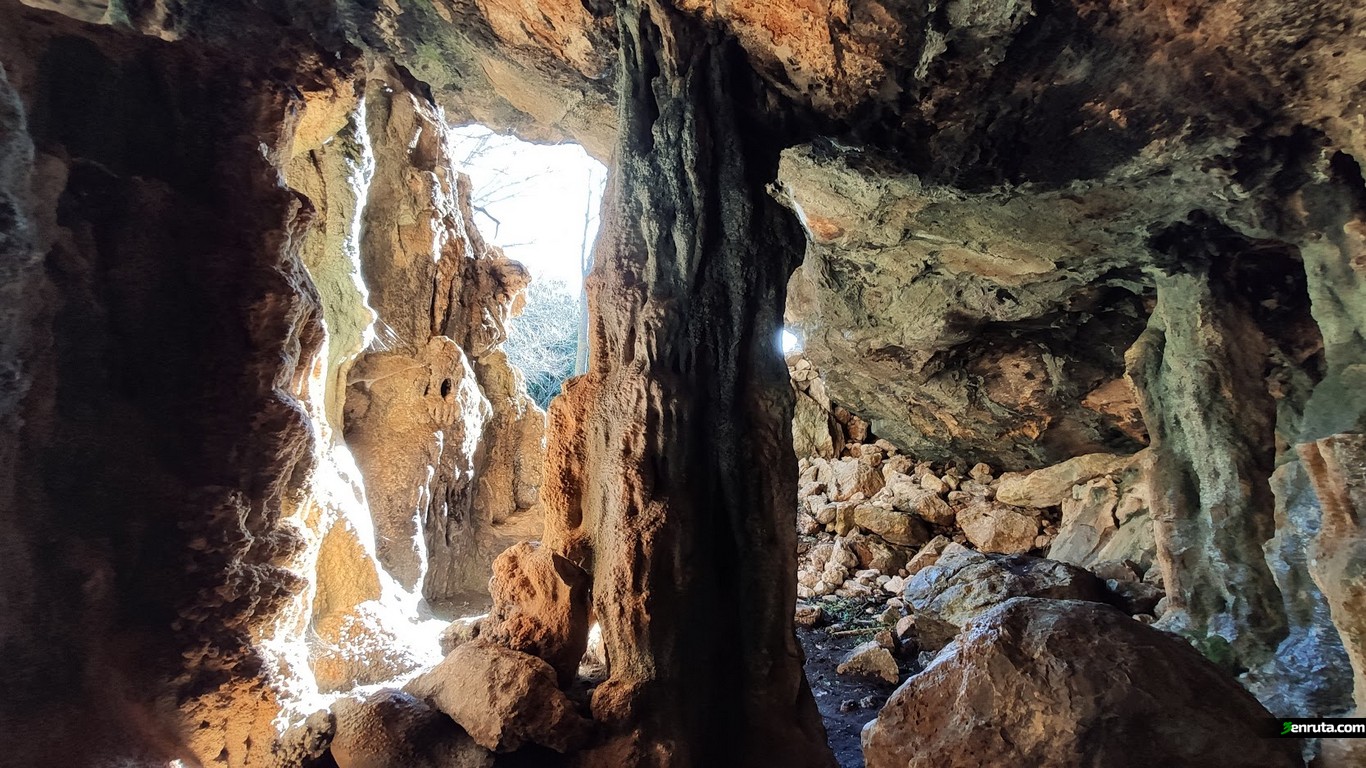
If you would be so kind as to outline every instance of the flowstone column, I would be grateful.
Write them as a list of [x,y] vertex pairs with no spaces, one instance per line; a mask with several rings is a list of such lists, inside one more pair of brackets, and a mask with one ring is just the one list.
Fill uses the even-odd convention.
[[739,47],[719,32],[659,1],[619,2],[621,130],[608,212],[589,288],[593,317],[590,370],[552,404],[546,484],[546,545],[588,569],[611,668],[610,678],[596,690],[591,705],[603,737],[579,759],[583,765],[646,766],[833,766],[793,632],[795,533],[792,520],[796,472],[790,437],[792,395],[776,345],[788,277],[801,258],[804,242],[798,223],[769,193],[781,144],[762,115],[772,108]]

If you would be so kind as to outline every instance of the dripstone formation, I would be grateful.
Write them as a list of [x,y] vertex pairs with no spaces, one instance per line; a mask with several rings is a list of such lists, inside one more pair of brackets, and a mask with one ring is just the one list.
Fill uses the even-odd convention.
[[[1366,686],[1366,6],[1346,0],[895,1],[497,0],[0,0],[0,621],[2,765],[423,766],[830,766],[846,758],[802,643],[850,642],[834,678],[872,680],[862,752],[867,765],[1110,766],[1152,762],[1345,768],[1366,763],[1362,740],[1261,741],[1251,735],[1261,717],[1361,714]],[[501,349],[531,276],[474,229],[468,182],[451,165],[448,126],[472,121],[534,141],[577,141],[612,170],[587,298],[589,363],[542,414]],[[802,339],[785,362],[776,342],[783,327]],[[487,616],[451,617],[467,601],[487,600]]]

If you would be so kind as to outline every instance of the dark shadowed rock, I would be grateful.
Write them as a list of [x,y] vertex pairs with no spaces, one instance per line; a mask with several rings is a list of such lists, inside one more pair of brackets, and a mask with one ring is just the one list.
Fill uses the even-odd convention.
[[414,696],[397,690],[383,689],[360,701],[342,698],[334,707],[336,734],[331,743],[331,754],[338,768],[490,768],[493,764],[493,754],[475,743],[458,725]]

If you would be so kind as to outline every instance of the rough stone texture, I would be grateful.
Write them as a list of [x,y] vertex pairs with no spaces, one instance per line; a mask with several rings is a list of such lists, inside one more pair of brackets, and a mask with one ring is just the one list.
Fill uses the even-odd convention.
[[545,662],[533,656],[477,639],[457,647],[435,668],[409,683],[405,690],[450,716],[480,745],[490,750],[513,751],[526,744],[537,744],[562,752],[581,745],[589,734],[589,722],[580,716],[566,696],[557,688],[555,671]]
[[[332,80],[336,73],[305,56],[194,51],[123,31],[84,25],[8,2],[0,3],[0,347],[0,555],[0,646],[12,664],[0,713],[8,762],[38,766],[227,757],[239,762],[268,759],[283,682],[271,675],[279,660],[258,646],[306,586],[296,568],[307,545],[293,519],[305,499],[315,444],[302,401],[309,368],[323,338],[317,298],[300,263],[297,237],[310,226],[304,202],[276,182],[303,96],[273,72],[307,73],[314,83]],[[208,723],[200,733],[181,726]]]
[[852,508],[850,516],[853,524],[862,529],[874,534],[893,544],[911,547],[917,547],[927,542],[930,538],[927,528],[920,519],[910,514],[872,503],[862,503]]
[[1145,571],[1153,564],[1157,552],[1149,501],[1153,491],[1151,480],[1151,452],[1145,451],[1135,455],[1133,462],[1113,477],[1099,477],[1073,488],[1061,504],[1061,519],[1058,532],[1048,548],[1048,558],[1085,566],[1107,561],[1132,561]]
[[877,678],[889,683],[896,683],[899,679],[899,671],[895,659],[889,650],[874,640],[863,643],[850,651],[837,666],[836,674]]
[[490,588],[493,605],[478,634],[480,638],[539,658],[547,662],[556,670],[561,686],[567,687],[573,680],[587,645],[591,579],[580,567],[538,544],[523,542],[507,549],[494,560]]
[[907,562],[906,569],[908,574],[912,576],[935,564],[946,548],[953,542],[947,537],[941,535],[936,537],[926,544]]
[[733,41],[658,1],[619,3],[616,10],[621,45],[621,137],[589,294],[592,330],[589,372],[566,383],[562,396],[552,403],[545,486],[546,544],[593,575],[594,607],[610,663],[610,677],[594,690],[591,710],[603,729],[602,742],[579,756],[579,764],[632,766],[749,765],[830,766],[832,759],[802,667],[793,627],[795,540],[792,511],[798,473],[792,450],[792,392],[785,366],[775,351],[787,279],[802,254],[801,228],[768,192],[777,170],[775,132],[784,128],[763,116],[766,97]]
[[846,458],[830,461],[831,475],[829,483],[831,501],[851,501],[855,495],[861,494],[864,499],[871,498],[883,488],[885,483],[882,473],[868,463],[855,459]]
[[[703,561],[731,593],[660,588],[649,599],[685,609],[641,612],[713,635],[746,637],[737,668],[760,677],[772,658],[778,711],[797,698],[779,586],[792,569],[765,559],[739,566],[729,552],[788,551],[785,523],[767,518],[793,495],[765,478],[746,486],[698,456],[718,445],[727,462],[782,475],[787,380],[750,360],[778,327],[754,308],[784,301],[766,268],[794,264],[797,236],[725,218],[775,177],[750,145],[789,149],[776,191],[798,211],[812,240],[788,304],[846,434],[889,436],[921,458],[954,455],[1018,471],[1097,451],[1137,451],[1152,434],[1157,467],[1150,515],[1175,625],[1205,641],[1232,639],[1240,664],[1295,679],[1346,674],[1324,638],[1326,609],[1350,649],[1363,643],[1352,590],[1356,535],[1325,525],[1360,459],[1309,467],[1320,440],[1366,429],[1366,196],[1359,163],[1366,154],[1366,6],[1341,0],[947,4],[683,3],[734,43],[722,68],[743,85],[754,70],[771,91],[746,101],[762,130],[736,130],[684,89],[632,76],[631,102],[683,96],[666,117],[628,106],[625,124],[612,120],[614,75],[645,62],[632,10],[594,1],[260,2],[30,0],[71,18],[0,4],[0,538],[5,652],[30,674],[12,688],[5,732],[31,734],[56,762],[79,764],[70,744],[110,755],[245,761],[266,752],[294,664],[258,651],[283,614],[307,615],[314,554],[347,549],[327,532],[359,521],[310,499],[309,478],[336,459],[315,413],[338,414],[347,367],[370,319],[347,282],[345,224],[358,203],[345,152],[296,153],[283,136],[363,148],[347,74],[359,50],[398,62],[385,76],[397,100],[430,94],[458,121],[472,117],[537,138],[576,136],[604,158],[618,129],[643,148],[656,138],[640,124],[706,115],[688,130],[659,130],[659,145],[710,158],[686,166],[745,179],[631,210],[661,257],[608,283],[598,306],[624,306],[594,341],[615,363],[566,410],[568,459],[598,454],[592,482],[568,481],[574,508],[684,509],[703,546],[669,528],[617,537],[592,518],[603,551],[620,545],[620,558],[669,551],[653,563]],[[471,581],[458,546],[493,554],[499,546],[464,535],[476,521],[522,518],[533,482],[489,474],[484,506],[479,485],[421,523],[443,562],[432,595]],[[535,442],[512,397],[496,402],[482,366],[497,323],[479,324],[479,343],[444,328],[426,330],[460,344],[512,446]],[[1273,467],[1294,465],[1314,479],[1317,500],[1279,508],[1267,489]],[[754,233],[752,253],[725,260],[734,293],[708,292],[722,231]],[[364,569],[317,578],[322,604],[339,606],[375,589]],[[429,161],[432,135],[375,138],[390,159]],[[48,701],[49,690],[108,692],[97,712]],[[683,697],[726,723],[732,691]],[[1110,489],[1100,485],[1074,512],[1102,523]],[[615,653],[636,642],[639,616],[607,632]],[[691,506],[673,497],[683,476],[708,478]],[[417,269],[381,281],[401,295],[424,285]],[[186,701],[190,736],[166,724],[180,717],[155,701]],[[673,440],[682,421],[708,425],[692,442]],[[387,188],[426,198],[443,180]],[[741,407],[724,398],[748,382],[758,394]],[[622,573],[583,558],[602,585]],[[1306,540],[1321,539],[1325,557],[1299,559]],[[757,451],[711,423],[712,417],[753,438]],[[760,748],[734,758],[762,764],[773,757]],[[641,583],[675,585],[670,573],[649,573]],[[650,196],[625,176],[623,198]],[[613,484],[620,475],[642,480],[625,493]],[[730,594],[761,595],[741,610]],[[298,167],[323,168],[315,186]],[[1311,567],[1325,590],[1304,586]],[[1265,666],[1291,658],[1294,673]]]
[[1296,741],[1262,738],[1269,715],[1254,698],[1182,640],[1139,623],[1107,606],[1088,602],[1018,598],[981,615],[963,635],[924,670],[901,686],[863,733],[864,755],[869,768],[985,768],[989,766],[1026,765],[1042,768],[1120,768],[1159,765],[1236,765],[1251,768],[1287,768],[1302,765]]
[[1098,477],[1119,471],[1131,462],[1131,457],[1108,454],[1088,454],[1025,474],[1007,473],[998,478],[996,489],[996,499],[1007,504],[1024,507],[1043,508],[1061,505],[1066,500],[1072,497],[1074,486],[1083,485]]
[[[1215,298],[1227,288],[1196,272],[1164,276],[1158,280],[1157,303],[1144,334],[1128,352],[1130,376],[1140,394],[1144,416],[1152,436],[1153,465],[1151,506],[1158,557],[1169,601],[1162,626],[1191,634],[1199,641],[1214,634],[1230,644],[1246,666],[1265,660],[1286,634],[1286,618],[1273,577],[1263,558],[1262,544],[1274,534],[1274,498],[1268,485],[1274,457],[1274,403],[1263,382],[1264,359],[1270,354],[1269,340],[1257,327],[1252,315],[1238,304]],[[1222,245],[1189,237],[1192,233],[1182,228],[1172,235],[1172,252],[1194,259],[1182,249],[1217,249]],[[1203,257],[1218,260],[1218,252]]]
[[482,589],[493,557],[512,542],[534,536],[540,527],[537,503],[544,419],[498,346],[506,338],[505,325],[529,279],[522,268],[485,244],[471,223],[467,186],[455,177],[447,152],[445,122],[399,74],[382,69],[370,73],[366,87],[366,132],[374,149],[374,169],[361,219],[358,263],[376,316],[376,333],[348,372],[344,436],[365,479],[381,563],[406,589],[420,588],[429,600]]
[[310,662],[319,691],[326,692],[345,691],[357,686],[377,684],[395,679],[421,667],[426,660],[409,649],[399,633],[400,626],[383,607],[372,603],[362,603],[348,610],[330,612],[314,620],[311,629],[318,637],[314,642]]
[[906,605],[917,616],[927,616],[961,628],[980,614],[1014,597],[1032,597],[1065,600],[1104,601],[1105,585],[1093,574],[1075,566],[1026,555],[986,555],[951,543],[942,553],[935,564],[918,572],[907,584],[904,595]]
[[1039,531],[1039,519],[1007,506],[983,500],[976,500],[958,511],[956,517],[958,525],[969,542],[982,552],[1013,554],[1027,552],[1035,548],[1035,541]]
[[893,474],[886,479],[886,484],[876,498],[888,500],[892,507],[900,511],[910,513],[933,525],[952,525],[955,521],[955,513],[937,493],[925,489],[906,475]]
[[330,746],[330,754],[338,768],[493,768],[494,754],[479,746],[450,719],[410,694],[385,688],[361,700],[341,699],[334,705],[335,733]]

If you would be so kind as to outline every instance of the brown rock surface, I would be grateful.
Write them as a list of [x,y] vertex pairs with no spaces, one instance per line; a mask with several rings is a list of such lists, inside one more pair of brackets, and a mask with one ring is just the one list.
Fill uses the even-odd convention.
[[1006,473],[998,479],[996,487],[996,500],[1015,506],[1039,508],[1058,506],[1071,497],[1074,486],[1083,485],[1097,477],[1119,471],[1131,462],[1131,457],[1108,454],[1090,454],[1081,456],[1026,474]]
[[890,651],[875,640],[863,643],[850,651],[837,666],[837,673],[842,675],[863,676],[881,679],[889,683],[896,683],[899,679],[899,671],[895,660]]
[[494,560],[490,589],[494,605],[481,625],[478,636],[493,643],[537,657],[549,663],[557,672],[560,685],[566,686],[573,681],[587,644],[589,625],[590,578],[581,568],[538,543],[524,542],[509,548]]
[[1134,461],[1113,479],[1109,477],[1099,477],[1074,488],[1070,497],[1063,500],[1061,507],[1062,514],[1057,535],[1050,544],[1048,554],[1049,558],[1085,566],[1104,561],[1132,561],[1144,570],[1153,564],[1156,552],[1149,498],[1153,491],[1149,481],[1151,476],[1151,455],[1146,451],[1136,456]]
[[588,736],[590,723],[576,712],[573,705],[558,688],[554,669],[538,658],[491,643],[481,638],[458,646],[436,667],[409,683],[404,689],[448,715],[482,747],[500,752],[513,751],[526,744],[536,744],[562,752],[582,745]]
[[893,544],[910,547],[917,547],[927,542],[930,537],[928,530],[920,519],[910,514],[872,503],[860,503],[851,510],[851,521],[859,528],[874,534]]
[[450,719],[410,694],[385,688],[361,700],[343,699],[334,704],[335,734],[331,742],[330,753],[338,768],[492,768],[494,757],[491,752],[479,746]]
[[612,671],[593,693],[592,709],[603,739],[576,759],[580,765],[748,765],[829,766],[833,761],[802,668],[793,628],[795,538],[792,511],[798,473],[792,450],[790,377],[773,344],[780,328],[785,284],[804,247],[799,225],[771,196],[783,125],[766,122],[767,95],[735,44],[719,32],[655,0],[617,4],[622,130],[601,238],[588,288],[591,322],[589,370],[552,403],[545,487],[546,545],[593,574],[594,606]]
[[1182,640],[1139,623],[1109,607],[1091,602],[1018,598],[974,619],[972,627],[925,669],[901,686],[862,735],[868,768],[982,768],[1023,764],[1040,768],[1119,768],[1161,765],[1235,765],[1250,768],[1287,768],[1302,765],[1297,742],[1262,738],[1271,716],[1254,698]]
[[349,371],[344,434],[365,479],[382,564],[408,589],[418,585],[430,600],[482,589],[493,557],[516,540],[536,535],[540,518],[535,512],[542,454],[543,418],[497,346],[506,338],[505,326],[529,278],[524,269],[487,246],[473,226],[466,184],[455,177],[445,140],[447,127],[433,107],[407,88],[399,74],[382,69],[372,73],[365,89],[367,130],[374,148],[375,166],[361,220],[360,267],[381,331]]

